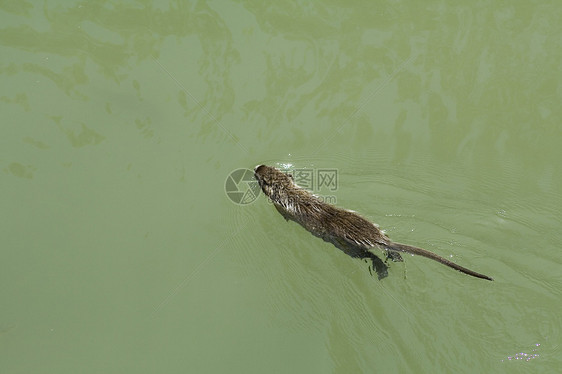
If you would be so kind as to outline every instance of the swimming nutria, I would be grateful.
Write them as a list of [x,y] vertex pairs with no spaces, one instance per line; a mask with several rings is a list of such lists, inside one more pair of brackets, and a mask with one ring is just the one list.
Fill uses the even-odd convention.
[[338,208],[322,201],[316,196],[295,184],[291,175],[286,174],[275,168],[264,165],[258,165],[254,170],[255,176],[262,190],[266,194],[286,220],[292,220],[298,223],[314,235],[334,244],[338,247],[347,248],[351,247],[367,251],[375,247],[385,251],[392,256],[392,251],[403,252],[426,257],[432,259],[459,271],[472,276],[492,281],[492,278],[463,267],[429,251],[416,247],[392,242],[377,226],[354,212]]

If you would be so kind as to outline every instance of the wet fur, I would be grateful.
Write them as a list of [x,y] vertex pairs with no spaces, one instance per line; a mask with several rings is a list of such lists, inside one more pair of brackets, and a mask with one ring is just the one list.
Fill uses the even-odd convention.
[[429,258],[466,274],[483,279],[492,280],[492,278],[456,264],[432,252],[416,247],[392,242],[377,225],[367,220],[353,211],[345,210],[323,202],[316,196],[296,185],[290,175],[286,174],[275,168],[264,165],[260,165],[255,168],[254,173],[262,190],[266,194],[286,220],[291,220],[298,223],[314,235],[332,243],[347,253],[362,251],[367,253],[374,248],[378,248],[386,252],[388,256],[395,260],[402,260],[398,252],[404,252]]

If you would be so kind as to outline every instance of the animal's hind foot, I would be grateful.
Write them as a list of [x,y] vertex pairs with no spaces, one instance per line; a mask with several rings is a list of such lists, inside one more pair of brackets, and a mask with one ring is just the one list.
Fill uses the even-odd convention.
[[403,259],[400,253],[394,251],[388,250],[386,250],[385,253],[386,257],[386,261],[388,261],[388,259],[392,260],[394,262],[403,262]]

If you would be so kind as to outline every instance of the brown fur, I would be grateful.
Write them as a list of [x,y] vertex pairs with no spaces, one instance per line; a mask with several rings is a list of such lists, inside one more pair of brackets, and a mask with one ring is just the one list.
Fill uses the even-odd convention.
[[255,168],[254,173],[262,190],[266,194],[286,220],[292,220],[298,223],[314,235],[334,244],[340,248],[352,248],[367,251],[375,247],[391,253],[396,252],[404,252],[429,258],[466,274],[483,279],[492,280],[492,278],[456,264],[432,252],[416,247],[392,242],[377,225],[372,223],[354,212],[338,208],[322,201],[316,196],[296,185],[291,176],[286,174],[275,168],[264,165],[260,165]]

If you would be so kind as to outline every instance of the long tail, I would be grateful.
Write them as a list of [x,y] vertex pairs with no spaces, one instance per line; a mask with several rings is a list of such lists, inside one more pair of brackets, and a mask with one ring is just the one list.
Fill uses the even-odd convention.
[[390,242],[385,247],[390,250],[408,253],[425,257],[434,260],[452,268],[456,270],[475,277],[488,280],[493,281],[493,278],[487,276],[476,272],[456,264],[434,253],[421,248],[416,247],[398,243]]

